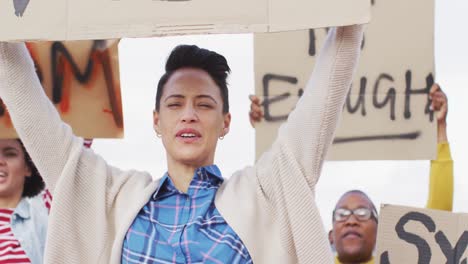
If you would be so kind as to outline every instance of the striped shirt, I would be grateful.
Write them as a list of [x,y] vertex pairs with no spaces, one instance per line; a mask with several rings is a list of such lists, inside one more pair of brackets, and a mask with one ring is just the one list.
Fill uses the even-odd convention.
[[[0,264],[31,264],[30,260],[27,256],[20,243],[16,237],[14,236],[11,224],[14,211],[14,209],[6,209],[0,208]],[[40,194],[44,202],[45,207],[50,211],[51,206],[52,202],[52,196],[50,192],[46,189]],[[87,148],[90,148],[93,141],[92,139],[84,139],[83,145]]]
[[214,202],[215,195],[223,179],[217,166],[213,165],[197,169],[186,194],[177,190],[167,173],[161,180],[160,185],[149,202],[143,207],[128,230],[124,241],[121,260],[122,264],[133,263],[252,263],[249,253],[241,240],[216,209]]
[[[11,226],[11,222],[14,211],[14,209],[6,209],[0,208],[0,264],[29,264],[31,263],[25,252],[22,248],[19,241],[15,237],[12,230]],[[47,188],[41,194],[45,207],[50,211],[52,200],[52,196]]]
[[18,264],[20,263],[25,264],[29,264],[31,263],[25,252],[21,247],[20,243],[14,236],[11,227],[11,218],[13,214],[14,210],[12,209],[0,209],[0,264]]

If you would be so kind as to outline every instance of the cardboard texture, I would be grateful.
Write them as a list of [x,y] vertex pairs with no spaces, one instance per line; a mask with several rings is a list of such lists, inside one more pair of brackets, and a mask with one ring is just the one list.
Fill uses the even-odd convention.
[[468,243],[468,214],[456,213],[434,210],[407,207],[392,205],[383,205],[379,217],[379,225],[377,239],[377,248],[376,263],[386,264],[401,263],[426,263],[430,264],[451,263],[467,263],[468,252],[466,250]]
[[66,40],[89,39],[106,39],[128,37],[145,37],[167,35],[219,33],[272,32],[364,23],[369,21],[370,5],[368,0],[292,0],[288,1],[274,0],[258,0],[254,1],[244,0],[88,0],[74,1],[70,0],[5,0],[0,2],[0,23],[7,26],[0,30],[0,41],[25,40]]
[[[327,159],[332,160],[391,160],[434,159],[436,152],[436,120],[429,108],[428,92],[434,80],[434,2],[422,0],[407,1],[401,0],[386,1],[374,0],[372,8],[372,21],[366,28],[359,66],[348,98],[345,104],[342,120],[336,133],[336,138]],[[295,105],[305,86],[312,71],[316,57],[327,34],[326,28],[302,31],[255,34],[255,70],[256,92],[264,101],[265,121],[256,126],[256,151],[257,157],[269,147],[276,136],[277,129]]]
[[[75,41],[71,42],[36,42],[26,43],[36,66],[36,70],[46,93],[57,108],[63,120],[71,126],[75,134],[86,138],[119,138],[123,136],[123,122],[118,57],[117,41]],[[0,107],[0,138],[13,138],[17,137],[9,116],[3,103]]]

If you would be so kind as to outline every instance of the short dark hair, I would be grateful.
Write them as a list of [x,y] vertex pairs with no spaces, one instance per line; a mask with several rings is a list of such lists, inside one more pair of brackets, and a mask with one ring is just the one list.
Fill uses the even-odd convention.
[[[361,195],[366,198],[369,202],[371,207],[370,209],[374,212],[375,216],[374,218],[377,223],[378,221],[378,214],[375,206],[373,202],[368,195],[364,192],[360,190],[355,189],[346,192],[341,196],[335,206],[334,212],[337,208],[338,203],[347,195],[352,194],[357,194]],[[334,220],[334,217],[333,218]]]
[[29,177],[25,177],[25,180],[23,190],[22,197],[33,197],[39,194],[45,187],[45,183],[42,178],[28,153],[25,148],[21,140],[17,139],[24,153],[24,157],[26,164],[30,169],[31,170],[31,174]]
[[229,112],[229,106],[227,82],[227,78],[231,70],[224,56],[209,50],[201,48],[195,45],[179,45],[173,49],[166,62],[164,75],[159,79],[156,97],[155,109],[158,113],[160,109],[160,102],[165,84],[176,70],[184,68],[194,68],[203,70],[209,74],[220,90],[223,101],[223,113]]

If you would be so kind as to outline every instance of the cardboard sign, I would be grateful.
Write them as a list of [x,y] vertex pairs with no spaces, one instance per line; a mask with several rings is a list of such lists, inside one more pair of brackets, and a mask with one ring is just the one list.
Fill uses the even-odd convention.
[[[87,138],[114,138],[123,136],[123,122],[118,59],[117,41],[75,41],[73,42],[40,42],[28,43],[27,46],[35,63],[37,73],[46,93],[57,108],[63,120],[72,126],[75,134]],[[2,103],[0,110],[0,138],[8,138],[17,137],[5,107]]]
[[[374,0],[372,8],[372,21],[366,28],[359,66],[349,95],[345,103],[343,116],[332,148],[327,159],[334,160],[383,160],[434,159],[436,151],[436,124],[433,113],[429,109],[430,103],[428,92],[434,81],[434,2],[425,0],[406,1],[402,0]],[[255,35],[255,62],[256,94],[263,97],[263,106],[265,121],[257,126],[256,151],[257,157],[269,147],[276,136],[277,129],[285,120],[302,93],[312,71],[316,55],[319,51],[327,33],[326,29]]]
[[467,263],[468,257],[468,214],[458,214],[441,211],[389,205],[383,205],[380,212],[377,240],[377,248],[376,263],[386,264],[401,263],[425,263],[429,264],[450,263]]
[[369,21],[369,0],[293,0],[287,1],[279,0],[123,0],[4,0],[0,2],[0,24],[5,25],[0,30],[0,41],[17,40],[66,40],[89,39],[107,39],[127,37],[143,37],[167,35],[219,33],[271,32],[280,31],[365,23]]

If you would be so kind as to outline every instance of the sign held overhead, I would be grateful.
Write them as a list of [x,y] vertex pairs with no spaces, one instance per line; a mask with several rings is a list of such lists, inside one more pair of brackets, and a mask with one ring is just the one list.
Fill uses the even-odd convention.
[[[430,107],[429,91],[434,81],[434,2],[423,0],[408,1],[404,0],[381,1],[375,0],[372,9],[372,21],[366,28],[359,65],[349,94],[344,106],[344,113],[327,160],[426,160],[435,158],[436,150],[436,121]],[[254,34],[256,94],[263,99],[264,122],[256,126],[256,151],[257,157],[269,147],[275,138],[277,129],[285,121],[301,95],[313,68],[316,57],[327,33],[327,29],[311,29],[311,30],[264,34]]]
[[144,37],[185,34],[272,32],[332,26],[367,23],[370,18],[370,0],[288,0],[175,0],[11,0],[2,0],[0,4],[0,23],[5,26],[0,29],[0,41],[29,40],[68,40],[91,39],[108,39],[128,37]]

